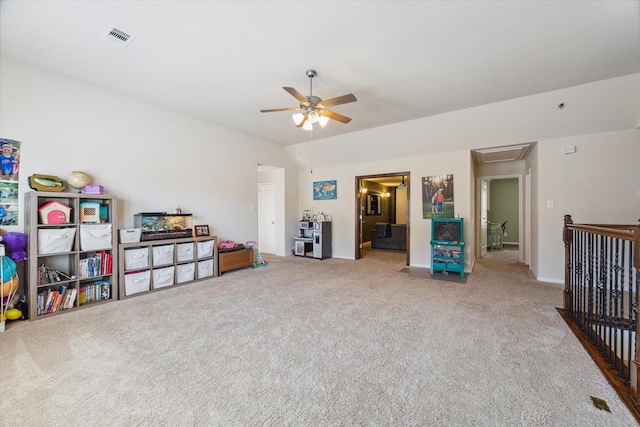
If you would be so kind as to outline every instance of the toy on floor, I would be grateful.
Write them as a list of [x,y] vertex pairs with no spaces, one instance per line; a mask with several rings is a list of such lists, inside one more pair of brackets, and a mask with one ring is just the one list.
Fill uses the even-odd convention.
[[7,255],[15,262],[19,262],[27,259],[27,255],[26,250],[28,239],[27,235],[19,232],[6,232],[0,229],[0,241],[5,247]]
[[254,263],[253,268],[257,268],[260,264],[261,265],[265,268],[267,264],[259,250],[256,242],[254,241],[249,241],[245,243],[246,248],[247,247],[252,247],[256,252],[256,254],[254,258]]

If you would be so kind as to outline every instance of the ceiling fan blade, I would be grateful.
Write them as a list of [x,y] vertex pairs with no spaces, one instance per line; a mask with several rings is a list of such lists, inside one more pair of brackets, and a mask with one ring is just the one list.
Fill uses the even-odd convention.
[[282,88],[294,97],[299,101],[301,105],[308,106],[310,105],[309,101],[299,92],[294,88],[290,87],[284,87]]
[[317,111],[319,115],[327,117],[331,119],[339,121],[343,123],[349,123],[352,119],[348,117],[342,115],[331,111],[322,109],[318,109]]
[[327,100],[321,101],[321,103],[325,108],[331,107],[337,105],[353,102],[357,101],[356,97],[352,94],[349,94],[338,97]]
[[303,119],[297,127],[303,127],[306,122],[308,117],[308,113],[305,113]]
[[301,108],[299,107],[288,107],[290,108],[285,108],[269,109],[259,110],[262,112],[273,112],[290,111],[301,110]]

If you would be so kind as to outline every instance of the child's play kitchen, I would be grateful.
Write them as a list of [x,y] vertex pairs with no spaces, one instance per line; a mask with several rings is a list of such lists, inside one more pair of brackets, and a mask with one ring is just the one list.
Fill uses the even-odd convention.
[[299,235],[294,238],[294,256],[312,257],[319,259],[331,258],[331,217],[320,212],[314,215],[310,215],[309,211],[305,210],[302,219],[299,223]]

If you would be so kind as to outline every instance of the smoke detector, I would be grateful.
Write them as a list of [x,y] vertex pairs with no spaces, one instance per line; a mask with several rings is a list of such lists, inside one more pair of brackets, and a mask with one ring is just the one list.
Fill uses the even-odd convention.
[[113,27],[109,27],[105,33],[104,36],[114,42],[123,46],[128,46],[132,42],[135,37],[134,35],[131,35],[117,28]]

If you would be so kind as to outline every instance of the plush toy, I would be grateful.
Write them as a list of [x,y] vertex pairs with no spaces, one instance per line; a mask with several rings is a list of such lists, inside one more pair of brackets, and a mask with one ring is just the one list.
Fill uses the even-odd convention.
[[0,236],[0,242],[5,245],[6,255],[9,256],[13,261],[18,262],[23,261],[27,259],[27,255],[26,250],[28,240],[28,236],[25,234],[17,232],[3,232]]

